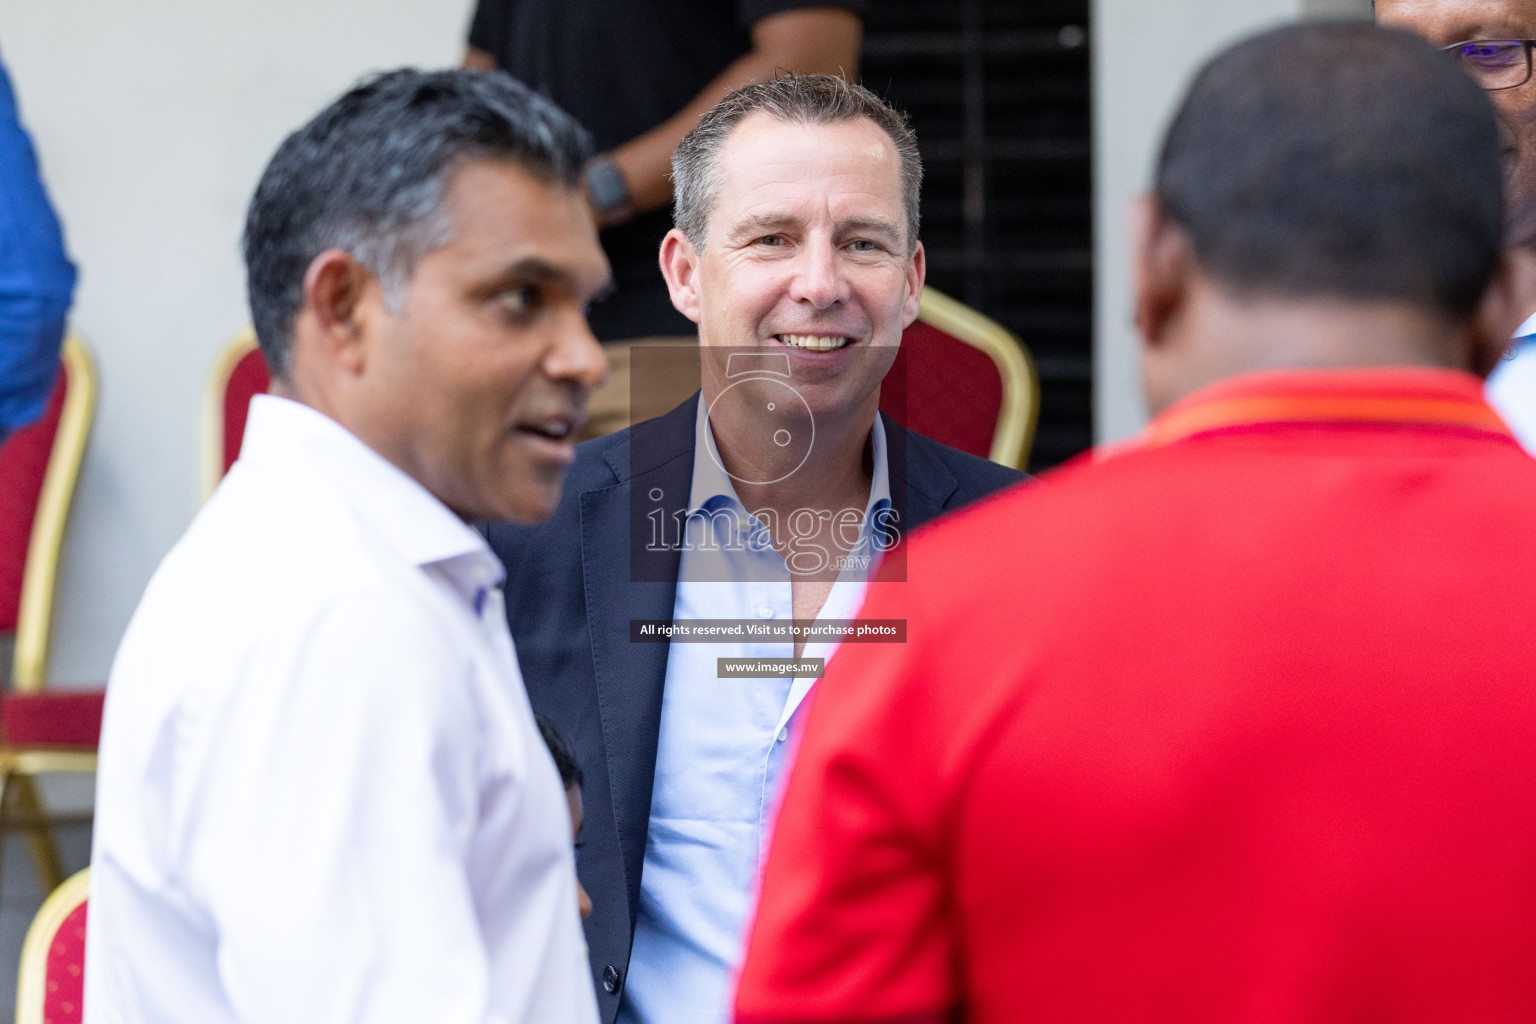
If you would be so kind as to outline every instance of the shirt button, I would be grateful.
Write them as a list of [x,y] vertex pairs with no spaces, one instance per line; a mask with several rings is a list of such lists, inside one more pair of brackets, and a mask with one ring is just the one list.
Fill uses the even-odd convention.
[[781,743],[787,741],[788,735],[787,727],[785,727],[780,729],[777,735],[777,741]]
[[603,976],[603,986],[606,992],[610,993],[616,993],[618,989],[621,978],[621,972],[611,964],[604,967]]
[[775,613],[773,608],[769,605],[765,604],[758,609],[758,613],[762,619],[769,619],[773,618]]

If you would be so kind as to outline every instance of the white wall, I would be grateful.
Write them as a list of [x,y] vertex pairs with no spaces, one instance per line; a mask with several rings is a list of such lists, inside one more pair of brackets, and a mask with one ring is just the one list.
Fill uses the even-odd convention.
[[103,680],[125,625],[153,568],[186,527],[196,509],[199,405],[207,369],[225,340],[247,320],[238,243],[244,208],[262,166],[280,140],[365,71],[402,65],[439,66],[456,63],[462,52],[471,0],[268,0],[241,3],[183,0],[119,3],[112,0],[28,0],[0,5],[0,55],[8,67],[81,276],[72,320],[96,353],[101,383],[99,411],[65,548],[50,677],[62,685]]
[[1187,82],[1201,64],[1226,45],[1256,30],[1303,16],[1369,16],[1370,0],[1094,0],[1092,7],[1095,251],[1094,352],[1095,439],[1102,443],[1135,434],[1147,420],[1137,374],[1136,340],[1131,323],[1131,279],[1126,214],[1135,197],[1148,187],[1156,147]]

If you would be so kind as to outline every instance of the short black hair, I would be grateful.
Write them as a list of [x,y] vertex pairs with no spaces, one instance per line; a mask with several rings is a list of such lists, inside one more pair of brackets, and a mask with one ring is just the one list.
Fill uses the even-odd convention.
[[1167,133],[1156,169],[1155,195],[1165,216],[1188,233],[1200,268],[1240,295],[1404,301],[1459,320],[1471,316],[1499,261],[1503,215],[1499,136],[1492,107],[1482,90],[1451,60],[1414,34],[1361,22],[1315,22],[1273,29],[1240,42],[1208,63],[1197,75]]
[[256,334],[271,372],[286,377],[293,320],[303,301],[303,278],[313,259],[328,248],[346,249],[380,280],[387,302],[396,305],[419,257],[448,241],[452,230],[439,208],[446,180],[463,161],[478,158],[506,159],[537,175],[575,186],[592,150],[589,135],[569,114],[505,73],[401,69],[367,77],[284,140],[265,169],[249,206],[243,241],[249,301]]
[[540,733],[553,758],[563,786],[568,789],[574,787],[578,789],[584,785],[584,775],[568,742],[554,722],[545,715],[536,713],[535,718]]

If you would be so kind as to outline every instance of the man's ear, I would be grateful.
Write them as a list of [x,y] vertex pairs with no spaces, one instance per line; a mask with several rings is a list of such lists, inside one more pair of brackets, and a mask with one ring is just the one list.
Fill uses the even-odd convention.
[[1138,198],[1130,212],[1130,227],[1132,236],[1134,283],[1134,322],[1146,348],[1156,348],[1163,343],[1168,325],[1184,304],[1194,280],[1196,267],[1191,246],[1185,233],[1165,217],[1155,197],[1149,194]]
[[349,253],[340,249],[328,249],[316,256],[307,268],[303,284],[304,299],[295,328],[295,343],[305,343],[322,362],[355,375],[363,369],[366,357],[361,319],[365,314],[363,297],[374,283],[373,276]]
[[906,269],[906,278],[909,291],[903,310],[903,329],[912,324],[919,315],[921,296],[926,277],[926,262],[925,251],[922,243],[918,242]]
[[1470,326],[1470,367],[1475,374],[1486,377],[1495,367],[1510,343],[1512,334],[1536,309],[1536,252],[1527,247],[1505,249],[1495,274],[1480,300]]
[[667,233],[662,242],[659,257],[660,268],[669,290],[671,301],[676,309],[696,324],[701,321],[701,304],[698,288],[699,257],[691,242],[680,229],[674,228]]

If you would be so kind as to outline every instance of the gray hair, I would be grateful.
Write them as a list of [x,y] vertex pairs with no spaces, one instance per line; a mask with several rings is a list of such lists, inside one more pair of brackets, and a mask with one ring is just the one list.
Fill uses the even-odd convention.
[[899,157],[902,195],[906,213],[908,256],[916,250],[920,216],[920,193],[923,171],[917,141],[905,115],[867,89],[837,76],[818,74],[786,74],[772,80],[748,85],[728,95],[702,117],[673,152],[674,223],[698,250],[703,251],[708,218],[719,189],[718,155],[727,138],[744,119],[759,110],[781,121],[821,126],[868,118],[889,136]]
[[482,158],[508,161],[537,177],[578,188],[580,171],[592,151],[589,136],[568,113],[502,72],[398,70],[366,78],[285,140],[267,165],[250,203],[243,240],[249,303],[260,346],[274,376],[288,375],[293,322],[304,301],[303,281],[309,265],[326,248],[345,249],[379,280],[387,306],[397,311],[418,259],[451,240],[454,226],[442,202],[449,177],[467,161]]

